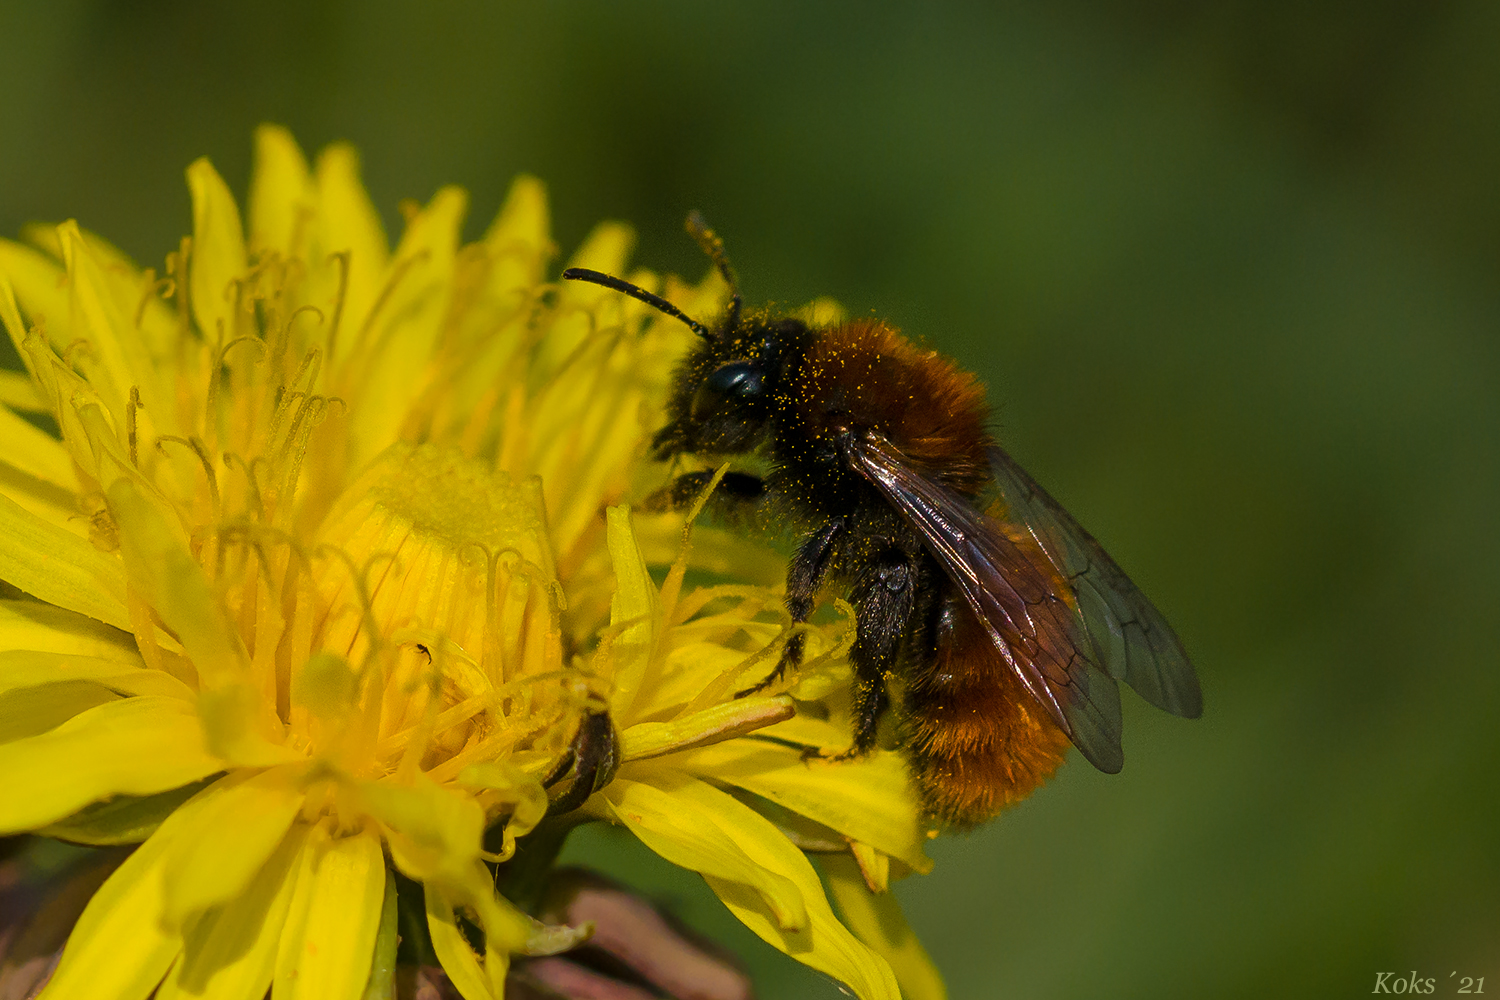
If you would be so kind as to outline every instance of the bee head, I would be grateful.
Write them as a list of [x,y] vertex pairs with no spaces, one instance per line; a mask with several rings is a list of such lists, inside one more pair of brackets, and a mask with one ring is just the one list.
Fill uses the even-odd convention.
[[667,300],[619,278],[583,268],[571,268],[563,272],[564,279],[588,281],[624,293],[689,326],[702,338],[677,372],[675,389],[669,407],[670,421],[652,440],[652,455],[659,460],[667,460],[681,453],[734,454],[751,450],[762,440],[771,412],[770,403],[783,351],[789,339],[807,331],[798,320],[760,315],[744,317],[737,280],[724,252],[722,243],[696,211],[689,214],[686,227],[716,267],[731,292],[725,316],[712,327],[691,318]]
[[686,358],[676,374],[674,390],[668,406],[669,422],[654,438],[651,452],[657,460],[667,460],[680,453],[731,454],[752,450],[760,441],[769,416],[769,397],[776,376],[764,354],[744,351],[740,339],[728,337],[704,342]]

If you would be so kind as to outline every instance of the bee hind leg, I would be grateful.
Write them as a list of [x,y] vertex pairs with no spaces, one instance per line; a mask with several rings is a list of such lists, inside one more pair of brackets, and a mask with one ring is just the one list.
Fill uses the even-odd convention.
[[573,770],[575,775],[572,785],[549,804],[546,815],[550,817],[570,812],[582,805],[592,794],[609,784],[619,767],[619,740],[608,711],[588,710],[580,720],[579,726],[568,748],[542,783],[546,787],[551,787]]

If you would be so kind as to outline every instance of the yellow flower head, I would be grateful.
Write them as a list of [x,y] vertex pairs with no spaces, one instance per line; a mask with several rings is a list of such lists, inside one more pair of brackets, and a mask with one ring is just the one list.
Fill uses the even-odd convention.
[[[10,588],[0,610],[0,833],[36,831],[87,843],[141,843],[83,912],[45,997],[143,998],[338,998],[388,995],[396,938],[395,869],[422,884],[433,949],[467,1000],[501,997],[510,956],[566,948],[588,931],[543,927],[496,893],[494,870],[545,817],[553,773],[585,717],[612,719],[623,764],[578,814],[624,825],[661,856],[700,873],[729,908],[763,938],[871,998],[941,997],[942,988],[884,888],[891,875],[927,868],[918,813],[899,759],[889,752],[842,764],[805,764],[802,748],[847,745],[845,623],[810,630],[808,664],[786,692],[736,700],[734,692],[769,669],[787,625],[773,585],[782,570],[771,553],[673,514],[632,515],[628,506],[666,481],[644,452],[690,330],[604,288],[546,281],[552,251],[541,184],[523,177],[480,242],[459,245],[466,195],[452,187],[406,212],[405,234],[391,251],[347,147],[330,147],[311,168],[283,129],[261,128],[247,221],[207,160],[188,168],[195,228],[156,275],[70,222],[0,246],[0,315],[28,371],[0,377],[0,577]],[[631,239],[623,226],[601,225],[570,263],[620,274]],[[695,289],[642,272],[630,276],[696,315],[711,314],[724,290],[714,277]],[[820,852],[841,923],[807,851]]]

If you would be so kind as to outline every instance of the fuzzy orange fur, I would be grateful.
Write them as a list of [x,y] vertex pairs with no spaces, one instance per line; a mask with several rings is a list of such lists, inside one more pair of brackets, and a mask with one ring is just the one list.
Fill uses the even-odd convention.
[[1007,668],[974,615],[964,606],[958,608],[949,633],[942,638],[932,670],[921,681],[932,700],[910,716],[909,748],[913,770],[926,810],[938,819],[961,828],[977,825],[1031,794],[1059,767],[1071,745],[1066,735],[1028,693],[1017,677]]
[[[939,634],[935,660],[915,682],[923,697],[915,699],[909,714],[909,746],[911,766],[927,812],[958,828],[971,828],[1030,795],[1059,767],[1071,746],[1069,738],[1005,663],[969,606],[958,600]],[[1011,530],[1004,523],[1005,506],[997,502],[986,511],[998,530],[1004,530],[1050,590],[1072,605],[1071,592],[1029,533]]]
[[912,344],[886,323],[871,319],[850,321],[823,332],[809,348],[798,385],[798,409],[814,437],[827,433],[830,420],[847,419],[852,425],[872,427],[898,447],[906,459],[924,471],[960,489],[974,488],[988,476],[988,435],[985,429],[988,412],[983,384],[973,375],[958,368],[947,357]]

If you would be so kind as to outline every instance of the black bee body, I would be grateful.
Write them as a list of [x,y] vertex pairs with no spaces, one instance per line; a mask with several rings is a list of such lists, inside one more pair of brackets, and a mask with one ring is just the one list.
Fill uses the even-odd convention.
[[[888,704],[887,677],[917,672],[931,660],[941,628],[940,614],[954,614],[946,576],[919,533],[848,459],[850,443],[878,433],[910,448],[902,432],[915,422],[923,431],[944,430],[943,445],[965,438],[968,463],[945,450],[933,470],[938,479],[973,494],[986,478],[973,470],[987,442],[975,384],[930,352],[919,352],[883,324],[867,320],[817,330],[789,317],[748,316],[702,340],[680,365],[666,425],[653,440],[653,458],[666,462],[687,452],[709,460],[755,453],[770,466],[762,478],[731,472],[720,485],[719,508],[756,507],[755,520],[800,526],[803,537],[788,567],[786,606],[795,623],[809,618],[822,585],[833,582],[856,609],[857,637],[850,656],[856,672],[854,753],[873,747],[879,719]],[[687,504],[709,482],[711,472],[681,475],[672,486],[673,501]],[[759,687],[772,683],[802,658],[803,636],[796,632],[787,642],[776,669]],[[926,383],[927,394],[892,395],[891,383]]]

